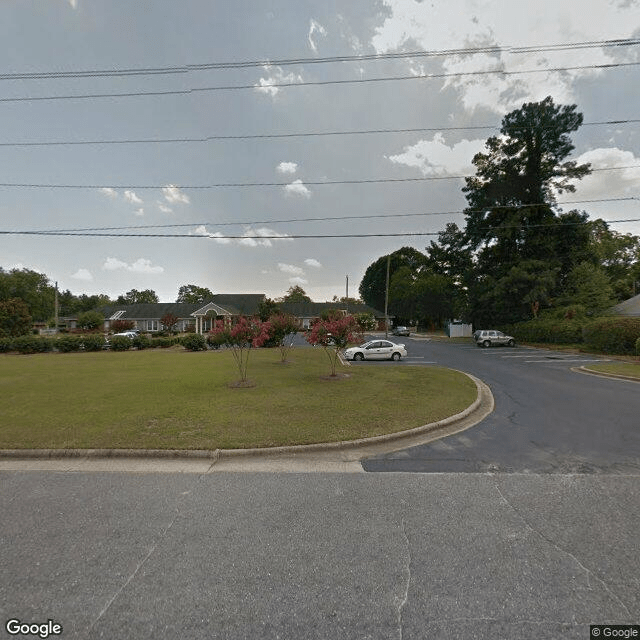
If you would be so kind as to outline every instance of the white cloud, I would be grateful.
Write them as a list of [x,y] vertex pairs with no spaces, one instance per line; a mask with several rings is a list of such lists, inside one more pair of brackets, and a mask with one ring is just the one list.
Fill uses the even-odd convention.
[[100,192],[106,196],[112,199],[114,199],[118,197],[118,195],[117,191],[112,188],[106,187],[104,187],[99,189]]
[[195,229],[194,234],[211,238],[220,244],[230,244],[234,242],[241,246],[252,247],[271,247],[274,241],[293,241],[287,234],[282,234],[265,227],[255,229],[251,228],[246,228],[241,238],[230,238],[219,232],[214,233],[207,231],[206,226],[200,225]]
[[160,211],[164,213],[173,213],[173,210],[169,207],[160,201],[157,201],[157,204]]
[[164,272],[164,268],[160,266],[153,266],[150,260],[142,258],[140,258],[131,264],[127,263],[115,258],[108,257],[105,262],[102,268],[105,270],[110,271],[123,270],[136,273],[151,274],[158,274]]
[[295,276],[297,277],[293,277],[289,278],[289,283],[293,285],[304,285],[308,284],[308,280],[305,279],[301,277]]
[[230,244],[232,241],[232,239],[226,238],[222,233],[218,232],[212,233],[207,231],[206,227],[203,225],[199,225],[195,230],[195,235],[198,235],[208,237],[214,240],[219,244]]
[[143,202],[133,191],[129,190],[125,190],[124,193],[124,198],[129,202],[133,204],[143,204]]
[[74,9],[76,9],[78,5],[78,0],[67,0],[69,1],[69,5]]
[[133,212],[137,216],[144,216],[144,209],[142,208],[140,208]]
[[[508,51],[509,46],[541,45],[631,37],[640,22],[640,5],[635,2],[612,7],[608,0],[592,0],[586,9],[584,0],[540,0],[535,3],[476,0],[450,0],[446,3],[422,2],[418,0],[383,0],[386,16],[371,42],[379,53],[419,47],[430,51],[497,45],[505,48],[497,52],[446,57],[442,59],[443,72],[450,74],[491,69],[501,69],[514,75],[502,76],[497,74],[449,77],[444,82],[444,88],[451,87],[458,91],[463,105],[468,111],[482,106],[500,114],[518,107],[525,101],[537,101],[551,94],[557,103],[575,102],[574,86],[577,79],[598,76],[603,73],[602,69],[586,69],[566,71],[545,71],[554,68],[604,64],[617,60],[621,53],[613,49],[596,48],[522,54]],[[536,73],[516,73],[535,69]]]
[[270,74],[267,78],[260,78],[258,84],[254,85],[256,90],[273,98],[279,93],[280,88],[272,85],[279,84],[288,84],[299,83],[303,81],[302,75],[293,73],[286,74],[281,67],[274,67],[270,65],[266,65],[262,68]]
[[310,26],[308,34],[308,40],[310,48],[316,53],[318,51],[316,42],[313,37],[316,33],[322,36],[326,36],[327,33],[325,28],[319,23],[316,20],[312,19],[310,21]]
[[190,200],[188,196],[181,192],[179,188],[173,185],[168,185],[162,189],[165,200],[172,204],[180,203],[189,204]]
[[312,258],[308,258],[304,260],[305,264],[311,267],[317,268],[321,268],[322,264],[317,260]]
[[80,268],[77,272],[71,275],[72,278],[83,281],[92,281],[93,277],[91,273],[86,269]]
[[277,167],[277,171],[282,174],[292,174],[296,172],[298,167],[297,163],[291,162],[281,162]]
[[[581,180],[573,181],[577,192],[564,194],[558,198],[559,202],[566,200],[628,197],[637,195],[640,179],[640,168],[636,167],[632,168],[608,171],[595,171]],[[579,163],[591,163],[591,169],[604,169],[612,167],[630,167],[634,165],[640,165],[640,158],[632,152],[613,147],[614,148],[599,148],[588,151],[573,159]]]
[[476,153],[484,149],[485,140],[463,140],[450,147],[446,143],[442,133],[436,133],[432,140],[420,140],[416,144],[406,147],[402,154],[394,155],[388,158],[391,162],[417,168],[425,175],[460,175],[474,173],[472,160]]
[[294,276],[303,276],[305,271],[301,268],[294,265],[282,263],[278,263],[278,268],[281,272],[290,274]]
[[311,193],[309,189],[303,184],[302,180],[299,179],[283,187],[285,192],[287,195],[300,196],[304,197],[308,199],[311,197]]

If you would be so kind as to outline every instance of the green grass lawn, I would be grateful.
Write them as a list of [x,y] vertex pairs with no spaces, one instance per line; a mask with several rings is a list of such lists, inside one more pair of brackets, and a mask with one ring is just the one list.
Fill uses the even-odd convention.
[[384,362],[362,367],[339,367],[339,372],[350,376],[328,381],[329,361],[321,349],[304,348],[291,351],[288,364],[280,363],[277,349],[260,349],[251,352],[248,377],[256,384],[251,388],[231,388],[239,377],[230,351],[189,352],[182,350],[165,350],[0,356],[0,448],[112,448],[201,449],[263,447],[356,439],[413,428],[460,412],[476,400],[476,387],[466,375],[444,368],[397,366]]
[[640,363],[635,364],[633,363],[626,363],[619,362],[615,363],[589,364],[587,369],[605,373],[635,377],[640,380]]

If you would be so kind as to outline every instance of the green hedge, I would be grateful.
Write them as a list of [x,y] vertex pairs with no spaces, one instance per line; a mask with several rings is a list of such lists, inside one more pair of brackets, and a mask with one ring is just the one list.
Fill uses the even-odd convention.
[[10,338],[4,337],[6,338],[0,338],[0,353],[6,353],[14,350],[14,338]]
[[206,350],[207,348],[206,340],[204,336],[199,334],[189,334],[181,338],[181,342],[183,346],[187,349],[191,351],[197,351]]
[[640,357],[640,337],[639,337],[636,342],[635,347],[636,351],[636,355],[639,355]]
[[82,346],[82,336],[72,335],[66,335],[59,337],[56,341],[55,346],[58,351],[63,353],[76,352],[81,350]]
[[583,339],[583,327],[588,323],[583,319],[571,319],[541,318],[507,326],[502,328],[504,332],[515,337],[517,341],[539,343],[566,344],[582,343]]
[[584,327],[583,334],[584,342],[589,348],[602,353],[621,355],[633,355],[636,350],[637,341],[640,336],[640,318],[609,317],[597,319]]
[[114,351],[124,351],[130,349],[132,345],[132,341],[129,337],[125,336],[116,336],[111,337],[109,342],[110,348]]
[[100,351],[104,348],[106,343],[103,335],[99,334],[90,334],[81,336],[81,341],[84,351]]
[[139,350],[141,350],[152,347],[152,342],[150,338],[145,334],[140,334],[132,339],[132,345]]
[[54,343],[55,341],[48,338],[32,335],[26,335],[15,338],[13,342],[14,351],[15,350],[22,354],[44,353],[53,349]]

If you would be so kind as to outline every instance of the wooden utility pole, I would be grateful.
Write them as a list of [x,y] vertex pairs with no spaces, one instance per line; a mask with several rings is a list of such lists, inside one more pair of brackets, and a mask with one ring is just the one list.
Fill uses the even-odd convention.
[[388,315],[388,307],[389,285],[390,263],[390,255],[388,255],[387,258],[386,276],[385,299],[385,337],[389,338],[388,337],[389,320]]

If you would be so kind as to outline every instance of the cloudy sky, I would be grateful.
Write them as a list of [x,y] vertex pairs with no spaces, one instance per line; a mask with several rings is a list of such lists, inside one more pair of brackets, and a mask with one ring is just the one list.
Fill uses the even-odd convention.
[[[161,237],[0,235],[0,266],[36,268],[75,293],[118,295],[130,289],[154,289],[163,301],[174,301],[181,284],[198,284],[219,293],[263,293],[276,298],[297,283],[319,302],[345,293],[347,275],[352,296],[370,262],[406,244],[423,250],[448,221],[463,224],[462,176],[472,172],[471,159],[508,111],[551,94],[557,104],[576,103],[587,123],[574,136],[576,161],[590,161],[596,170],[565,201],[605,200],[564,205],[611,221],[640,218],[640,139],[638,128],[640,116],[640,45],[603,46],[603,41],[640,38],[640,0],[509,0],[389,0],[367,1],[252,0],[224,3],[196,0],[137,2],[126,0],[6,0],[0,4],[0,35],[3,45],[0,85],[0,231],[19,231],[116,229],[81,233],[156,234]],[[612,229],[640,235],[639,222],[614,222]]]

